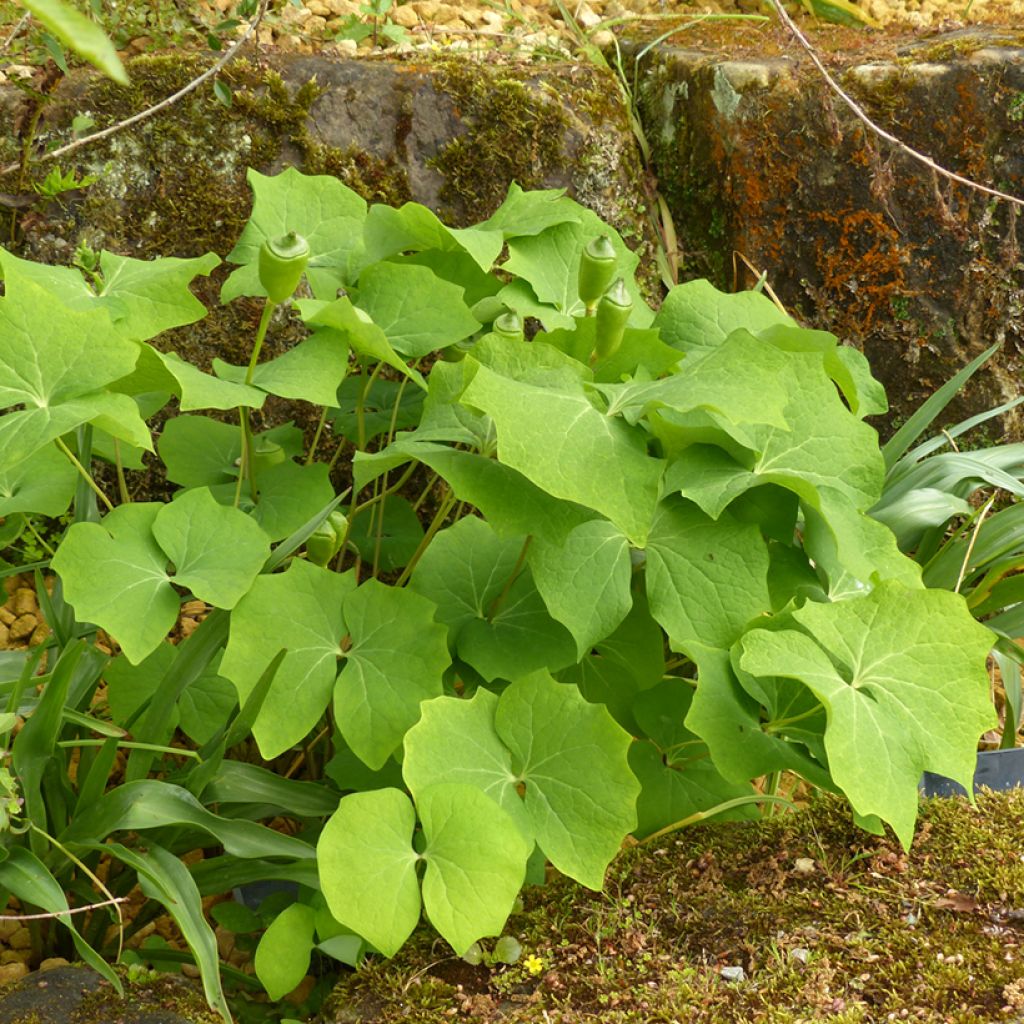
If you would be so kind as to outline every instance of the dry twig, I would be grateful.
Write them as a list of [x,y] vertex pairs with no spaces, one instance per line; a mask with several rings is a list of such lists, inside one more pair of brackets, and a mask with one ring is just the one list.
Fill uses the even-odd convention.
[[875,123],[864,110],[838,83],[828,71],[812,45],[783,7],[780,0],[770,0],[785,26],[809,56],[827,84],[862,123],[871,131],[916,161],[928,167],[937,174],[966,187],[1008,202],[1024,208],[1024,199],[979,183],[942,167],[932,158],[914,149]]
[[[270,0],[261,0],[256,13],[243,34],[236,41],[211,67],[176,92],[150,107],[124,120],[99,131],[75,140],[70,143],[42,155],[37,159],[40,163],[59,158],[88,144],[103,139],[139,123],[168,108],[193,91],[220,71],[232,60],[241,48],[255,32],[266,13]],[[21,164],[15,163],[0,169],[0,177],[18,170]]]
[[24,915],[0,915],[0,921],[24,921],[50,919],[87,912],[107,906],[128,902],[128,897],[117,897],[103,901],[61,911]]
[[0,45],[0,52],[6,51],[17,37],[26,29],[31,19],[31,13],[25,12],[13,27],[6,39]]

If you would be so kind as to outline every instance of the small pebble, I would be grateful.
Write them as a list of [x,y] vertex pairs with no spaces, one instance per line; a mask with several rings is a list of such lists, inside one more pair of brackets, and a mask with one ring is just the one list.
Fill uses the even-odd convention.
[[0,984],[5,984],[14,982],[30,974],[28,966],[25,962],[21,961],[11,962],[0,966]]
[[795,874],[805,876],[813,874],[816,869],[815,863],[812,858],[803,857],[795,859],[793,870]]
[[741,966],[727,966],[721,968],[719,973],[722,979],[728,982],[736,983],[744,981],[746,978],[745,969]]
[[810,952],[808,949],[801,947],[794,947],[789,952],[789,956],[803,964],[807,963],[810,956]]

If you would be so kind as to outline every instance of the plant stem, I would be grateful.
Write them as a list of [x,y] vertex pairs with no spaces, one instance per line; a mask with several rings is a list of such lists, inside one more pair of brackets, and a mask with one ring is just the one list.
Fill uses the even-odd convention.
[[426,485],[412,506],[413,510],[417,512],[432,490],[439,478],[439,473],[433,472]]
[[516,562],[502,590],[492,603],[486,615],[486,621],[491,622],[504,603],[515,581],[521,573],[530,544],[532,540],[532,535],[528,535],[525,539]]
[[392,484],[378,494],[372,497],[366,501],[355,506],[351,511],[350,518],[356,516],[367,508],[377,503],[402,488],[415,471],[417,464],[414,462],[410,462],[409,466],[396,482]]
[[783,805],[795,811],[797,806],[785,798],[779,796],[760,794],[754,794],[726,801],[706,810],[696,812],[645,837],[637,843],[642,846],[654,842],[680,829],[735,808],[753,803],[771,803]]
[[322,406],[321,411],[309,451],[305,460],[305,465],[311,465],[326,422],[327,412],[327,406]]
[[[255,502],[257,495],[257,487],[255,469],[255,461],[253,457],[253,440],[250,417],[250,409],[246,406],[239,406],[239,413],[241,433],[241,453],[239,473],[234,502],[234,508],[239,505],[243,480],[248,476],[251,496]],[[254,374],[265,338],[277,303],[266,297],[244,380],[245,386],[251,386]]]
[[54,550],[43,538],[34,526],[30,517],[24,516],[26,526],[37,542],[52,558],[55,553]]
[[115,467],[120,497],[122,504],[129,504],[132,500],[127,485],[121,455],[120,440],[114,436],[113,440],[115,459]]
[[407,581],[419,560],[428,547],[434,536],[441,528],[451,509],[456,504],[456,498],[450,492],[443,500],[418,547],[396,582],[394,586],[399,587]]
[[260,353],[276,305],[271,299],[266,298],[255,340],[244,381],[247,386],[251,384]]
[[89,473],[70,449],[60,437],[56,437],[54,442],[72,463],[78,471],[84,480],[104,504],[108,511],[112,511],[114,507],[103,491],[95,482]]

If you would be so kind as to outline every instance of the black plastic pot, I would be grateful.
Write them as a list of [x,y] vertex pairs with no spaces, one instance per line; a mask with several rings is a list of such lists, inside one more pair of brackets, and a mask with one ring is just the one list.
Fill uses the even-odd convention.
[[[995,790],[1005,790],[1024,786],[1024,746],[990,751],[979,752],[973,786],[975,794],[983,787]],[[941,775],[925,772],[919,787],[924,796],[965,796],[967,791],[958,783]]]

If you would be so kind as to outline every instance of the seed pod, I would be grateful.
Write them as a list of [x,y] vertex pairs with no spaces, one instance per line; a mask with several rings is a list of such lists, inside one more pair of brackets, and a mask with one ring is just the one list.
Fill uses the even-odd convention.
[[292,230],[286,234],[273,239],[267,239],[261,247],[259,254],[258,269],[260,282],[272,302],[279,303],[284,302],[292,296],[307,265],[311,252],[307,241]]
[[342,512],[334,511],[316,529],[306,541],[306,550],[308,561],[320,566],[327,566],[339,551],[347,530],[348,520]]
[[622,278],[618,278],[602,297],[598,303],[596,313],[594,358],[601,359],[610,356],[618,349],[633,308],[633,303]]
[[504,340],[519,342],[524,341],[524,327],[522,319],[515,312],[506,312],[495,319],[492,326],[493,332]]
[[616,266],[617,254],[608,236],[603,235],[592,240],[585,246],[581,255],[578,279],[578,292],[580,300],[584,303],[588,315],[592,314],[595,307],[611,282]]
[[256,438],[253,445],[252,458],[253,464],[257,473],[283,462],[288,457],[282,446],[265,438]]

